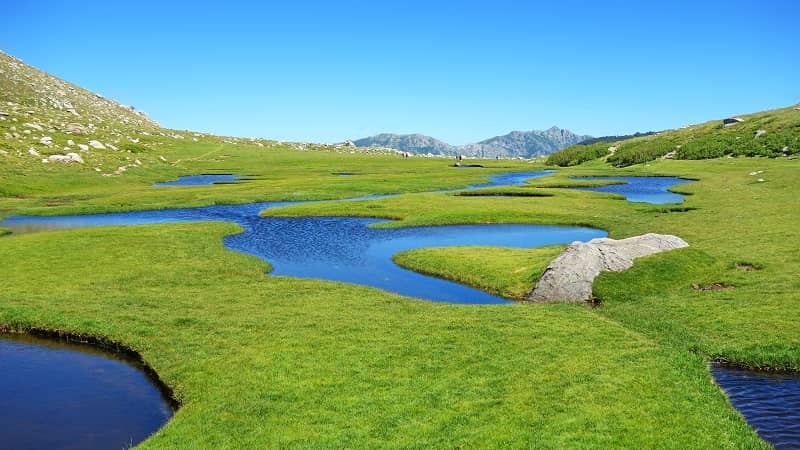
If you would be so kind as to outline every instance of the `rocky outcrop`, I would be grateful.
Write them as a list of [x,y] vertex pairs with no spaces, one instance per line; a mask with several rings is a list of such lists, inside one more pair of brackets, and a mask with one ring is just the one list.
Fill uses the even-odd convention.
[[634,259],[674,249],[689,247],[685,241],[675,236],[649,233],[644,235],[618,240],[603,238],[594,239],[586,243],[574,242],[562,254],[552,261],[532,291],[526,296],[526,300],[538,302],[569,302],[574,303],[592,300],[592,287],[594,279],[603,271],[624,271],[632,266]]

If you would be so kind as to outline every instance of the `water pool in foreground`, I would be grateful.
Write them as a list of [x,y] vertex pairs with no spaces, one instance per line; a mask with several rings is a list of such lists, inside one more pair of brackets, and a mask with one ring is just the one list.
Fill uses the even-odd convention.
[[571,180],[599,180],[624,182],[620,184],[613,184],[595,187],[575,187],[570,189],[586,190],[619,194],[625,196],[626,200],[632,202],[641,202],[659,204],[683,202],[685,196],[668,191],[670,187],[695,181],[690,179],[676,177],[658,176],[586,176],[584,177],[570,177]]
[[796,374],[758,372],[738,368],[712,364],[711,371],[715,379],[727,394],[732,405],[741,412],[747,421],[765,441],[769,442],[775,449],[800,449],[800,376]]
[[100,351],[85,345],[75,345],[23,335],[0,334],[0,400],[1,448],[16,449],[122,449],[138,444],[160,428],[173,416],[173,409],[170,400],[164,396],[157,383],[146,374],[140,364],[122,356]]

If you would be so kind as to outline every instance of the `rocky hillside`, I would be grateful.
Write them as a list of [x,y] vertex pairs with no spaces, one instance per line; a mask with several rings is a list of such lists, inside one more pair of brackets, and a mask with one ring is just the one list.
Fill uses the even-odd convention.
[[543,131],[514,131],[505,135],[493,137],[476,143],[459,146],[451,145],[432,137],[419,134],[400,135],[386,133],[360,139],[353,142],[359,147],[386,147],[417,154],[451,155],[450,156],[460,155],[476,157],[521,157],[528,158],[550,154],[568,146],[576,144],[592,136],[578,135],[568,130],[553,127]]
[[610,142],[583,143],[571,146],[549,156],[547,161],[549,165],[570,166],[597,159],[602,159],[615,166],[620,167],[647,162],[658,158],[675,159],[705,159],[725,157],[783,157],[792,158],[800,152],[800,104],[791,107],[730,117],[648,135]]
[[37,69],[10,55],[0,52],[0,162],[3,166],[21,168],[34,164],[68,165],[79,166],[106,176],[120,175],[128,169],[148,163],[155,164],[165,162],[153,151],[166,141],[186,138],[186,134],[164,129],[142,112],[60,79]]

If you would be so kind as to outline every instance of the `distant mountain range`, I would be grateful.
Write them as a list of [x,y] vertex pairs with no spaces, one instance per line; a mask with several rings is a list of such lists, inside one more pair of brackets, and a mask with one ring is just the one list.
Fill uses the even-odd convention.
[[386,147],[417,154],[447,155],[451,156],[460,155],[475,157],[521,157],[528,158],[550,154],[564,148],[592,138],[592,136],[575,134],[569,130],[559,128],[554,126],[546,130],[518,131],[513,131],[505,135],[493,137],[476,143],[455,146],[429,136],[418,134],[394,134],[386,133],[360,139],[353,141],[357,147]]

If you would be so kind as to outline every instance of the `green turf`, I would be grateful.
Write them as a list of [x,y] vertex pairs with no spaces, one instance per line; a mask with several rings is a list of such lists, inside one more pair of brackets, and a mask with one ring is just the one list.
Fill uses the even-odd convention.
[[[462,196],[455,193],[412,193],[423,190],[467,185],[494,171],[537,169],[534,164],[501,161],[481,172],[453,170],[442,161],[316,151],[304,152],[243,146],[222,162],[202,146],[187,145],[174,151],[194,156],[180,167],[182,174],[206,171],[246,173],[256,180],[238,185],[161,189],[148,186],[153,180],[176,176],[176,169],[134,171],[117,178],[84,176],[67,168],[58,177],[32,177],[14,186],[26,194],[0,198],[5,213],[56,214],[273,199],[345,197],[367,193],[408,191],[406,195],[375,200],[307,204],[267,210],[265,215],[346,214],[403,219],[383,226],[488,222],[576,224],[606,228],[613,238],[648,232],[674,233],[688,240],[692,248],[641,260],[630,272],[602,276],[595,289],[604,306],[595,310],[573,305],[462,306],[428,303],[353,285],[264,275],[267,263],[223,249],[220,238],[238,227],[224,224],[180,224],[72,230],[0,238],[4,288],[0,294],[0,322],[22,329],[34,327],[89,333],[122,342],[141,352],[184,404],[172,421],[143,446],[201,448],[282,447],[598,447],[749,448],[763,446],[711,379],[705,362],[714,357],[757,366],[798,368],[797,255],[787,243],[795,235],[796,211],[788,206],[797,191],[797,161],[741,159],[694,162],[665,161],[620,171],[593,162],[533,181],[531,186],[485,190],[490,196]],[[523,295],[558,249],[421,249],[396,256],[402,264],[472,284],[515,299]],[[615,195],[548,187],[569,184],[569,175],[670,174],[701,179],[678,189],[690,194],[684,206],[632,204]],[[721,281],[737,285],[734,291],[696,292],[690,286]],[[759,264],[763,270],[748,272],[732,269],[738,261]],[[764,183],[747,173],[763,169]],[[358,174],[350,178],[332,174],[339,170]]]

